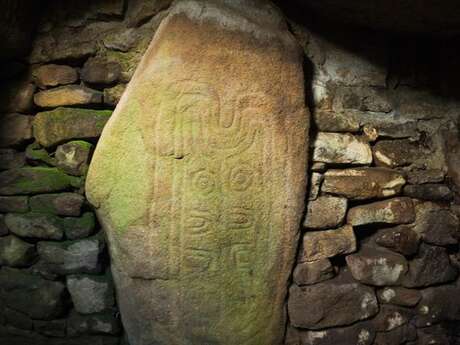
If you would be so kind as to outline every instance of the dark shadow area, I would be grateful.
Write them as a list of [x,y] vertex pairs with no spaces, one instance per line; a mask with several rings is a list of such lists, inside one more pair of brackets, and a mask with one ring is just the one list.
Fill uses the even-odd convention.
[[[318,16],[305,5],[300,5],[293,1],[283,2],[279,1],[277,4],[290,20],[307,29],[342,50],[347,51],[372,63],[388,70],[387,87],[393,89],[402,86],[409,86],[428,91],[433,94],[448,98],[458,98],[460,69],[454,58],[460,54],[460,38],[459,34],[432,35],[428,32],[393,32],[360,26],[357,22],[342,24],[338,15]],[[393,17],[399,17],[397,12],[398,6],[391,8],[391,4],[386,4],[394,12]],[[424,10],[429,11],[429,6]],[[410,21],[412,17],[405,20]]]

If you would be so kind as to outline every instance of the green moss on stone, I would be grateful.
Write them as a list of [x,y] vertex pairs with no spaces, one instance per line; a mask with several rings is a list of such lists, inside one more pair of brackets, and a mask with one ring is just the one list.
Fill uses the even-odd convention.
[[49,165],[54,166],[56,163],[55,159],[48,154],[48,152],[37,143],[33,143],[27,146],[26,151],[26,156],[28,159],[37,161],[42,162]]
[[[103,200],[105,204],[104,212],[110,215],[112,224],[119,233],[125,232],[128,226],[134,224],[146,214],[151,190],[151,162],[145,148],[135,115],[141,111],[140,105],[133,101],[123,115],[128,124],[123,130],[123,135],[117,133],[105,138],[107,145],[99,148],[99,155],[103,155],[105,159],[92,162],[94,171],[98,172],[97,176],[93,176],[87,187],[89,192],[87,196],[90,202],[97,208]],[[125,140],[130,137],[129,142],[120,142],[120,138]]]
[[57,168],[45,167],[25,167],[17,169],[6,171],[0,174],[0,195],[28,194],[43,193],[65,190],[73,186],[80,186],[81,184],[80,179],[67,175]]
[[123,71],[127,73],[134,71],[137,66],[142,58],[143,52],[135,51],[125,52],[127,53],[116,51],[107,51],[107,57],[109,61],[114,61],[118,62],[121,66]]
[[90,212],[86,212],[80,217],[67,217],[63,220],[65,227],[65,232],[67,239],[73,240],[87,237],[92,234],[96,226],[96,219],[94,213]]
[[60,107],[54,110],[38,113],[35,118],[33,126],[34,131],[34,135],[38,143],[46,147],[53,146],[63,142],[75,139],[90,139],[99,137],[103,128],[113,112],[109,110],[98,110]]
[[80,147],[84,150],[89,151],[92,149],[93,145],[93,144],[90,143],[82,140],[77,140],[67,143],[70,144],[76,145]]

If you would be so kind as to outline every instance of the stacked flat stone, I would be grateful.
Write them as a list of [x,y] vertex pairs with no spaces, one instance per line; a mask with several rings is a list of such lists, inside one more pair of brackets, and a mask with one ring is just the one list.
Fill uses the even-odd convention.
[[[63,30],[38,31],[59,37],[58,41],[71,47],[48,49],[41,36],[35,41],[29,70],[26,76],[18,75],[2,94],[2,121],[0,132],[0,344],[85,344],[118,345],[123,334],[111,276],[105,238],[85,197],[84,182],[94,147],[128,80],[122,80],[121,57],[88,57],[94,52],[90,46],[96,42],[94,35],[81,32],[66,38],[58,36],[74,25],[51,12],[45,14],[42,26],[47,26],[50,20],[58,20]],[[85,9],[77,15],[84,22],[102,16],[114,24],[104,38],[126,29],[130,18],[122,18],[124,1],[120,0]],[[91,44],[80,44],[81,39],[92,40]],[[135,62],[129,62],[124,68],[134,68]],[[154,29],[144,30],[148,38]],[[74,8],[64,9],[75,14]],[[38,52],[44,53],[37,59]]]
[[[458,207],[458,160],[448,151],[458,152],[456,140],[449,146],[440,128],[450,128],[450,135],[459,135],[454,128],[460,106],[458,102],[441,104],[435,97],[411,89],[389,90],[385,81],[388,72],[386,63],[380,60],[386,51],[382,42],[371,42],[363,35],[365,41],[354,51],[348,52],[330,44],[304,27],[293,26],[300,42],[308,37],[304,50],[313,62],[314,76],[312,86],[315,96],[314,126],[318,131],[312,144],[312,158],[309,196],[300,247],[288,301],[289,324],[285,345],[339,345],[454,344],[458,339],[460,304],[452,295],[460,293],[458,249],[460,230]],[[353,53],[364,54],[368,59],[357,59]],[[350,39],[356,40],[357,32],[351,32]]]

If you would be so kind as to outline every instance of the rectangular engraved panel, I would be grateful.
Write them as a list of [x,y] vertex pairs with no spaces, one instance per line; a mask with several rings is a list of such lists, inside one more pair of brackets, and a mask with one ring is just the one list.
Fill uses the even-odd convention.
[[265,1],[183,1],[177,2],[161,25],[103,134],[94,156],[87,182],[88,197],[95,206],[102,224],[108,235],[115,279],[123,322],[133,345],[218,345],[275,345],[281,343],[284,332],[284,301],[297,243],[297,234],[304,205],[306,173],[308,114],[305,107],[304,86],[301,55],[277,10]]

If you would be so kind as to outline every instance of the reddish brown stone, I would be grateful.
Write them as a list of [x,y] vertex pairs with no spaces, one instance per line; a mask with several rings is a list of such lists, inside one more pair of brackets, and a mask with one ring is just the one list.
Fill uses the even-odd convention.
[[358,252],[346,257],[347,264],[353,277],[360,282],[371,285],[379,286],[396,285],[400,284],[408,268],[406,260],[403,256],[395,253],[388,250],[380,249],[368,246],[362,246]]
[[345,217],[347,209],[347,199],[333,196],[322,196],[314,200],[307,203],[307,212],[305,220],[303,224],[304,228],[317,229],[324,229],[337,227],[342,223]]
[[387,304],[391,304],[408,307],[412,307],[416,305],[420,300],[422,296],[419,290],[413,289],[409,289],[402,287],[387,287],[378,291],[377,295],[380,303]]
[[402,187],[405,183],[404,177],[399,173],[393,170],[382,168],[355,168],[353,169],[329,170],[325,173],[322,187],[322,191],[328,193],[337,195],[356,200],[361,200],[375,198],[383,198],[396,195],[401,191]]
[[85,105],[92,104],[98,104],[102,103],[103,94],[100,92],[81,85],[69,85],[67,86],[63,86],[39,92],[34,97],[34,101],[37,106],[47,108],[65,106]]
[[93,84],[112,84],[120,78],[121,74],[121,66],[117,62],[111,61],[107,61],[100,58],[90,58],[85,64],[81,72],[81,76],[82,80],[88,83]]
[[333,278],[335,274],[334,268],[333,267],[328,259],[320,259],[320,260],[308,262],[302,262],[296,265],[293,275],[294,282],[299,286],[305,285],[309,285]]
[[412,255],[416,253],[418,249],[420,240],[420,237],[410,226],[403,225],[392,228],[388,228],[379,230],[374,237],[375,239],[375,243],[379,245],[387,248],[402,254],[408,256]]
[[78,74],[75,68],[64,65],[60,65],[50,64],[41,66],[33,72],[37,84],[42,88],[49,87],[53,87],[61,85],[65,85],[75,83],[78,79]]
[[291,285],[288,303],[288,310],[291,323],[294,327],[305,328],[313,330],[332,327],[348,325],[360,320],[366,319],[374,315],[378,312],[378,303],[374,293],[373,289],[352,281],[341,281],[340,277],[324,282],[302,287]]
[[394,198],[355,207],[350,209],[347,216],[348,222],[354,226],[357,226],[371,224],[405,224],[413,222],[415,219],[415,214],[412,200],[408,198]]
[[331,230],[308,231],[303,235],[302,244],[298,259],[300,262],[309,261],[314,261],[329,258],[339,255],[352,253],[356,250],[357,246],[353,229],[350,225],[346,225],[340,228]]

